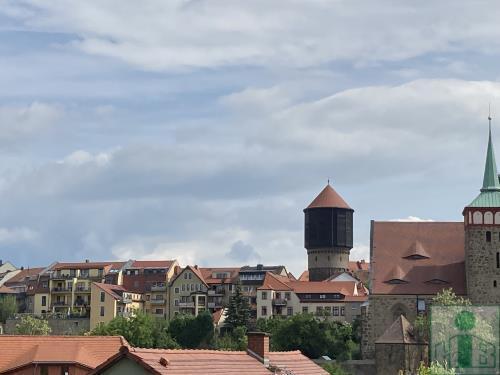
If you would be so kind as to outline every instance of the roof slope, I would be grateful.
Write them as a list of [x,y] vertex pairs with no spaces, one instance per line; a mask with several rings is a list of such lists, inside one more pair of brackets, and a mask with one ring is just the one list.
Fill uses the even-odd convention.
[[406,318],[401,314],[393,323],[376,341],[376,343],[381,344],[413,344],[417,342],[414,337],[413,332],[413,327]]
[[289,352],[269,352],[268,355],[270,362],[270,366],[271,368],[275,367],[280,370],[286,372],[282,372],[283,374],[304,375],[328,375],[328,372],[298,351],[291,351]]
[[124,338],[120,336],[109,336],[105,337],[91,336],[38,336],[0,335],[0,371],[4,371],[36,363],[75,363],[90,368],[94,368],[118,352],[121,347],[129,345]]
[[315,208],[337,208],[352,209],[339,194],[328,184],[319,194],[309,205],[306,209]]
[[[372,281],[372,294],[427,294],[431,295],[435,294],[444,288],[452,287],[457,294],[461,295],[465,294],[464,231],[462,222],[372,222],[372,259],[371,263]],[[407,259],[408,251],[416,241],[420,242],[429,258],[415,259]],[[431,275],[439,274],[447,282],[443,284],[430,283]],[[388,282],[394,278],[395,274],[406,282],[398,284],[392,284]]]
[[37,275],[42,272],[45,268],[43,267],[38,267],[36,268],[29,268],[21,270],[20,272],[5,282],[5,285],[7,285],[15,283],[24,282],[27,277],[29,277]]
[[[216,267],[204,268],[200,267],[199,269],[204,279],[207,284],[220,284],[224,282],[226,283],[231,282],[236,282],[239,275],[240,267]],[[213,273],[229,273],[229,277],[224,279],[220,278],[213,277]]]
[[173,260],[135,260],[129,268],[164,268],[168,269],[176,262]]

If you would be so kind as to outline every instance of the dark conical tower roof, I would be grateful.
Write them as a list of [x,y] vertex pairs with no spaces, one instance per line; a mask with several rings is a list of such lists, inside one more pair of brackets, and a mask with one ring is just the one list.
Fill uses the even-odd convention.
[[328,184],[319,194],[309,205],[306,209],[313,208],[335,208],[352,209],[338,193]]

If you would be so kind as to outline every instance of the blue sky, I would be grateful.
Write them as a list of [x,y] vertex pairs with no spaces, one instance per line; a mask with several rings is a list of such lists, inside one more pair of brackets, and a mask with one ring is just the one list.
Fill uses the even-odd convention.
[[0,0],[0,258],[25,266],[46,265],[55,260],[154,258],[177,258],[183,264],[222,266],[262,263],[287,265],[295,274],[307,267],[303,242],[303,210],[328,180],[356,211],[354,260],[368,257],[370,220],[461,220],[461,209],[475,197],[481,184],[486,147],[488,103],[492,105],[495,144],[500,137],[495,112],[500,112],[499,26],[500,6],[494,1],[401,2],[397,1],[302,1],[272,2],[262,0],[244,1],[124,1]]

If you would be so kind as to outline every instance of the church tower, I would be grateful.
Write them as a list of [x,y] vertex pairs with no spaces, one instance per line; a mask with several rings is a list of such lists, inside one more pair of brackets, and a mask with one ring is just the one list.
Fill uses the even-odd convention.
[[480,194],[463,210],[465,229],[465,260],[467,287],[467,294],[473,304],[500,304],[500,183],[495,158],[491,134],[491,117],[489,117],[489,136],[483,182]]
[[348,269],[349,259],[349,253],[353,246],[353,210],[333,188],[328,184],[306,209],[304,209],[305,219],[305,248],[307,249],[308,259],[309,281],[323,281],[335,273],[344,271]]

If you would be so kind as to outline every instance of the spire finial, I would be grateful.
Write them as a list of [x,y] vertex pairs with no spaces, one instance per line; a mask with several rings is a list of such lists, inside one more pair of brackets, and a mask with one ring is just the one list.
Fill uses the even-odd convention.
[[489,103],[489,115],[488,113],[489,126],[490,132],[491,130],[491,122],[492,118],[491,115],[491,103]]
[[481,191],[500,191],[500,183],[498,175],[493,146],[491,130],[491,119],[492,121],[491,112],[491,105],[489,105],[489,113],[488,117],[489,125],[489,135],[487,153],[484,173],[483,184]]
[[328,177],[327,184],[330,185],[330,179]]

